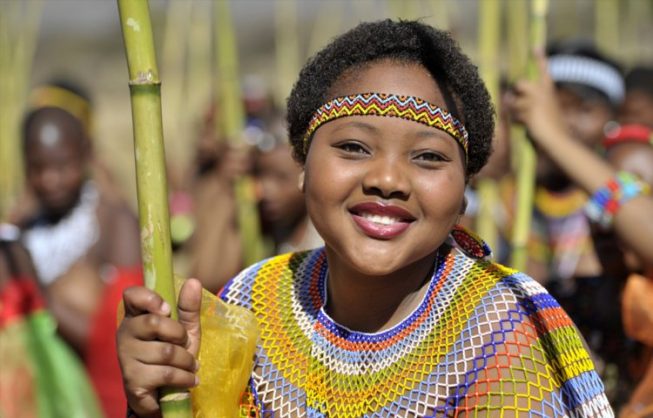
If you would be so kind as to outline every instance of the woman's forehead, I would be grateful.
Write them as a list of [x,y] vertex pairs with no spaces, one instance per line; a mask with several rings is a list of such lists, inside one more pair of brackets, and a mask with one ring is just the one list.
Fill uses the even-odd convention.
[[28,131],[25,142],[25,151],[29,154],[37,152],[41,152],[50,153],[56,151],[63,151],[79,153],[85,148],[85,138],[82,132],[74,127],[62,125],[56,121],[47,120],[39,124]]

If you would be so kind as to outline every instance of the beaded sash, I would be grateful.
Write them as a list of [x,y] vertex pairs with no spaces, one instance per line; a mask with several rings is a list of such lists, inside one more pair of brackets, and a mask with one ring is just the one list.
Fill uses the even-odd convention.
[[612,417],[613,413],[603,392],[603,386],[576,330],[569,318],[543,288],[529,277],[488,261],[472,258],[457,248],[453,248],[440,258],[422,301],[410,315],[391,330],[370,334],[349,330],[335,323],[323,309],[328,268],[324,249],[278,256],[250,267],[226,286],[221,296],[229,302],[245,306],[257,314],[261,336],[250,393],[245,397],[251,404],[243,404],[243,416],[282,417],[437,417],[464,416]]

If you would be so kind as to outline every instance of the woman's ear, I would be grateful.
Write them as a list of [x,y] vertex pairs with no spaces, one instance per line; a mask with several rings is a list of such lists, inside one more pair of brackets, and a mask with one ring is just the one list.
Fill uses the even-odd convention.
[[298,177],[298,187],[299,191],[303,193],[304,191],[305,175],[305,171],[303,168],[302,170]]

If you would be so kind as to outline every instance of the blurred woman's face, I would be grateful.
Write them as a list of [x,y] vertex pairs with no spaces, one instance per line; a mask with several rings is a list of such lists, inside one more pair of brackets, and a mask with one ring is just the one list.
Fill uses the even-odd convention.
[[41,124],[37,129],[30,130],[25,151],[25,156],[27,180],[47,215],[55,218],[65,216],[76,204],[79,197],[86,172],[86,154],[83,146],[84,142],[83,133],[54,122]]
[[260,194],[259,206],[263,222],[272,227],[291,227],[306,216],[306,210],[303,195],[298,187],[298,180],[302,168],[292,159],[290,146],[282,144],[267,152],[261,152],[256,155],[255,162],[255,174]]
[[[590,148],[598,146],[604,138],[604,127],[612,118],[613,114],[612,110],[606,102],[598,98],[594,99],[583,98],[577,92],[565,87],[558,87],[555,92],[566,126],[573,138]],[[536,173],[538,183],[544,184],[555,189],[559,185],[566,186],[569,182],[568,178],[560,168],[544,153],[538,153]]]
[[627,92],[619,114],[619,122],[623,124],[642,124],[647,126],[653,128],[653,97],[646,93],[634,90]]
[[584,99],[574,92],[565,88],[558,88],[556,92],[559,104],[566,121],[567,125],[573,136],[586,145],[592,147],[600,144],[604,136],[604,127],[612,118],[612,111],[606,102],[598,99]]

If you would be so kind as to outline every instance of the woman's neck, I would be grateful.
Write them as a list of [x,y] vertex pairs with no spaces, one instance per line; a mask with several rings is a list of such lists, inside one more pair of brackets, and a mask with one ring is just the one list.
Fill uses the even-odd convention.
[[339,324],[356,331],[373,333],[386,330],[398,324],[418,306],[427,290],[435,265],[437,251],[412,264],[385,276],[368,276],[355,270],[345,263],[339,262],[337,256],[327,247],[327,257],[329,265],[329,276],[327,282],[327,290],[328,296],[326,310],[333,320]]

